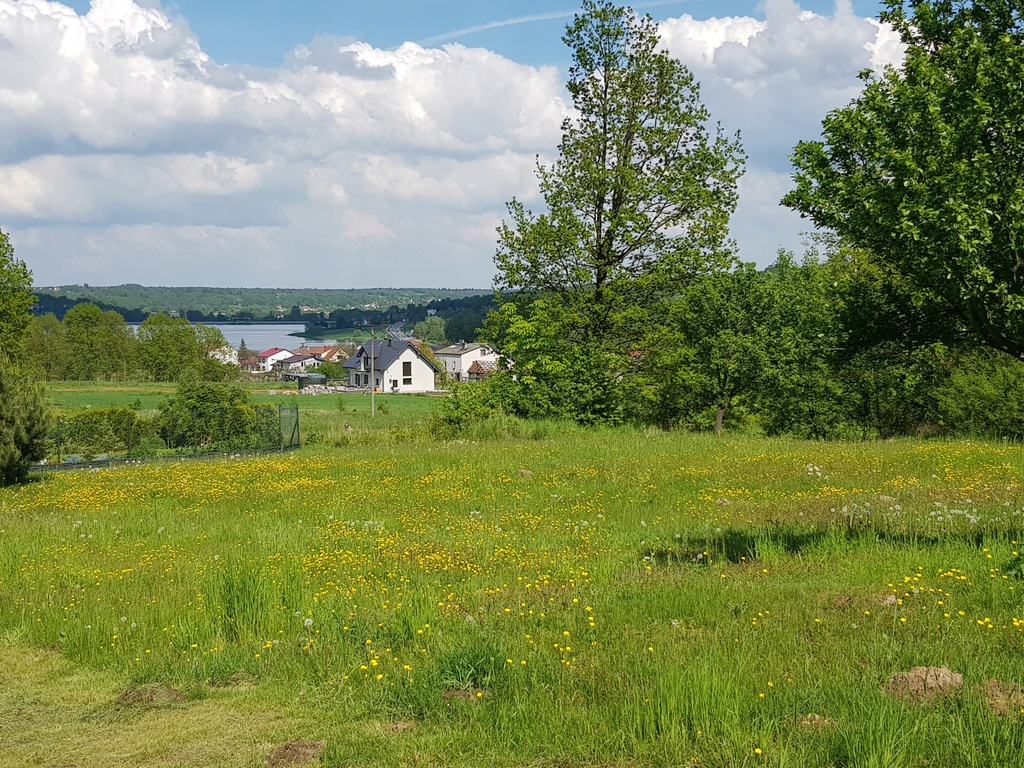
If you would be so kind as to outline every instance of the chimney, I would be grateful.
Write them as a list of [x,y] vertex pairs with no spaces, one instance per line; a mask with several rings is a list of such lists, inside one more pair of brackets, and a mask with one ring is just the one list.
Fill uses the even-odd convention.
[[463,350],[464,352],[467,346],[466,342],[464,340],[460,342],[462,352]]
[[393,346],[391,337],[388,337],[387,341],[388,345],[388,347],[392,347]]

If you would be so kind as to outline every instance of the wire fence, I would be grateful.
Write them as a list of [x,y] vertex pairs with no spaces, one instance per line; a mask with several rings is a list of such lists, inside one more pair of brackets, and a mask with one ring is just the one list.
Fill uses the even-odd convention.
[[57,419],[52,426],[48,440],[47,458],[37,469],[52,469],[97,466],[156,458],[229,456],[291,450],[301,447],[301,431],[298,405],[253,405],[245,404],[209,412],[182,410],[147,417],[130,408],[96,409]]

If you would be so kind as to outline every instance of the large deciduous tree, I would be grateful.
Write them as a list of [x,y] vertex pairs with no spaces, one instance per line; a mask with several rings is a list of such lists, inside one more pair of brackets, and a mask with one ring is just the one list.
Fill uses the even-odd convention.
[[[530,321],[538,332],[560,340],[555,356],[586,350],[595,381],[616,382],[621,371],[605,370],[622,364],[646,330],[639,319],[655,297],[676,289],[691,276],[729,261],[726,232],[744,159],[739,140],[709,126],[709,116],[691,72],[660,48],[655,22],[605,0],[587,0],[563,37],[573,59],[567,86],[575,110],[563,122],[557,161],[550,165],[538,162],[537,174],[545,211],[536,214],[515,198],[508,204],[508,218],[499,229],[496,286],[501,292],[517,292],[515,310],[505,309],[506,325]],[[516,349],[504,346],[518,368],[531,362],[531,348]],[[533,371],[557,369],[561,366],[541,364]]]
[[112,310],[104,311],[92,303],[82,303],[67,311],[63,321],[64,337],[64,355],[60,373],[64,378],[72,380],[126,380],[136,375],[137,342],[131,329],[120,314]]
[[866,88],[849,106],[830,113],[823,122],[823,140],[799,143],[793,155],[796,187],[782,201],[857,246],[870,249],[878,260],[907,278],[916,286],[918,305],[931,304],[957,318],[962,328],[981,342],[1019,357],[1024,354],[1024,84],[1024,6],[1020,0],[887,0],[881,18],[895,27],[907,49],[903,65],[878,74],[862,73]]
[[772,322],[775,309],[767,280],[752,264],[742,264],[733,272],[721,272],[698,279],[674,301],[665,303],[665,326],[648,347],[643,362],[652,386],[654,416],[664,426],[670,426],[695,411],[713,408],[715,435],[721,435],[726,417],[737,400],[753,393],[768,373],[778,330]]

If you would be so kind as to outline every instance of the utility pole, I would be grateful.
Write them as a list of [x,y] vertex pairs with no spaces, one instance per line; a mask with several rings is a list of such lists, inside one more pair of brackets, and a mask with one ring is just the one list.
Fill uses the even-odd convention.
[[371,374],[371,418],[375,418],[375,394],[376,390],[375,379],[375,354],[374,331],[372,324],[370,330],[371,343],[370,350]]

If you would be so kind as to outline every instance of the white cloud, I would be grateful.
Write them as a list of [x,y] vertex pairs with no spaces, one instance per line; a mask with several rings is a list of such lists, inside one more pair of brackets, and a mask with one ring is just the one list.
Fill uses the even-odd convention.
[[[535,156],[554,154],[567,110],[561,75],[554,67],[526,67],[487,50],[452,44],[430,49],[410,42],[387,52],[355,40],[322,37],[296,49],[281,69],[222,66],[209,58],[184,20],[170,16],[155,1],[95,0],[85,16],[49,0],[0,0],[0,223],[43,285],[69,282],[264,285],[490,285],[496,228],[512,195],[536,204]],[[789,0],[767,0],[764,20],[742,17],[700,20],[685,16],[662,23],[665,46],[693,68],[714,117],[729,130],[741,129],[752,159],[735,228],[746,258],[759,258],[793,235],[792,214],[772,214],[771,199],[784,191],[788,152],[797,139],[814,137],[822,116],[857,93],[856,71],[897,59],[900,48],[890,32],[852,14],[845,0],[827,17],[807,14]]]
[[789,154],[799,140],[813,140],[819,136],[822,118],[831,110],[848,104],[860,91],[862,85],[857,76],[865,67],[879,70],[902,59],[902,50],[895,32],[877,22],[854,15],[849,0],[837,0],[833,14],[826,16],[803,11],[793,0],[765,0],[763,20],[746,17],[700,20],[685,16],[661,23],[662,40],[667,50],[690,67],[702,85],[702,96],[712,115],[729,133],[739,130],[749,157],[747,175],[741,187],[741,201],[733,223],[733,235],[740,247],[740,257],[763,264],[770,262],[780,246],[800,252],[801,231],[811,228],[795,214],[778,206],[779,199],[791,188]]

